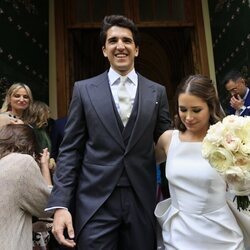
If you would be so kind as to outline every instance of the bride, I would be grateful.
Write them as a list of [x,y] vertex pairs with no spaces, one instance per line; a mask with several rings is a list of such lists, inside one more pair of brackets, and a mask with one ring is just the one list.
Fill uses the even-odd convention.
[[165,249],[170,250],[199,250],[203,249],[210,250],[239,250],[244,249],[243,233],[227,203],[226,198],[226,184],[223,178],[219,175],[215,169],[210,166],[208,161],[203,158],[201,152],[202,142],[210,125],[215,123],[223,118],[223,112],[221,109],[218,97],[214,86],[208,78],[201,75],[192,75],[185,79],[180,86],[177,97],[175,130],[169,130],[162,134],[156,146],[156,157],[158,162],[166,161],[166,176],[169,182],[169,186],[171,199],[165,200],[159,203],[155,210],[155,214],[162,228],[162,233]]

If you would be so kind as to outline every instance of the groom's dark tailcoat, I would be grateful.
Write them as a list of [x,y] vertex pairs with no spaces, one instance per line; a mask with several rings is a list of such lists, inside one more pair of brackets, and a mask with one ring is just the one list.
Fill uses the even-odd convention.
[[57,164],[57,169],[54,178],[54,187],[50,197],[48,207],[54,207],[58,206],[69,207],[75,194],[75,203],[76,209],[74,218],[76,235],[78,234],[89,219],[106,200],[115,188],[124,169],[127,175],[131,185],[141,203],[142,210],[144,209],[145,216],[150,217],[153,226],[155,222],[153,212],[155,207],[156,187],[156,175],[154,151],[154,142],[159,136],[162,133],[170,127],[169,113],[165,87],[151,81],[138,74],[138,87],[133,112],[137,112],[131,131],[126,132],[126,128],[129,127],[130,120],[123,131],[120,127],[121,121],[116,109],[109,84],[107,72],[92,78],[74,83],[75,84],[63,141],[61,146]]

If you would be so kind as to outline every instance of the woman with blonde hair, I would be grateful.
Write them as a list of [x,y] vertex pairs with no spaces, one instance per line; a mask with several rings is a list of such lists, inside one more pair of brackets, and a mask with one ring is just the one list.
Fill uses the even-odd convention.
[[29,108],[33,101],[33,98],[32,93],[30,89],[26,84],[20,83],[15,83],[10,86],[11,87],[7,90],[4,102],[1,108],[1,113],[8,114],[9,118],[14,120],[19,119],[26,123],[29,116],[29,112],[30,112]]

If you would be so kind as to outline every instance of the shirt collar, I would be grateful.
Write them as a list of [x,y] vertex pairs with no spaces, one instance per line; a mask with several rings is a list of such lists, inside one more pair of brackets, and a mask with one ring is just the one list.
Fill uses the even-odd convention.
[[248,87],[245,95],[244,94],[243,100],[245,101],[247,96],[249,92],[249,88]]
[[[109,83],[111,86],[115,84],[120,77],[121,75],[118,74],[111,66],[108,73]],[[129,78],[130,82],[136,86],[137,86],[138,80],[138,76],[135,71],[135,69],[134,69],[132,70],[131,70],[127,76]]]

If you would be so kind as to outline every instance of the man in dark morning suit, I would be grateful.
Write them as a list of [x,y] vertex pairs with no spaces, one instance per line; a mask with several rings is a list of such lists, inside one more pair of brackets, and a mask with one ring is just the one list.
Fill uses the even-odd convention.
[[[152,250],[156,249],[154,208],[156,204],[156,165],[154,153],[154,144],[162,133],[170,127],[168,104],[165,87],[147,79],[134,70],[134,60],[139,54],[139,33],[133,21],[123,16],[111,15],[104,18],[100,37],[103,53],[110,63],[110,69],[95,77],[75,83],[63,141],[60,148],[54,180],[54,186],[46,209],[55,209],[54,220],[52,232],[60,244],[82,250],[123,249]],[[129,93],[132,110],[128,120],[123,123],[120,114],[122,110],[122,105],[119,101],[118,87],[121,76],[127,76],[126,88]],[[71,202],[75,202],[75,213],[72,227],[72,218],[70,213],[67,209]],[[68,233],[69,237],[64,237],[63,232],[64,228]]]
[[222,82],[226,89],[231,95],[230,104],[230,106],[226,112],[228,114],[233,114],[243,116],[249,116],[250,114],[250,92],[248,87],[247,86],[246,81],[243,76],[240,72],[236,70],[231,70],[233,71],[228,72],[224,78]]

